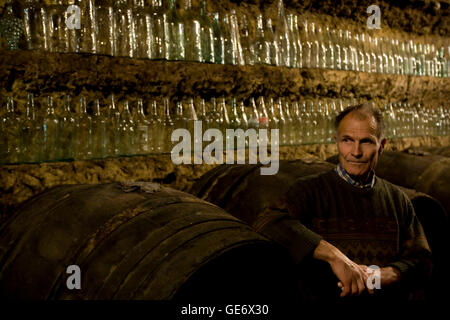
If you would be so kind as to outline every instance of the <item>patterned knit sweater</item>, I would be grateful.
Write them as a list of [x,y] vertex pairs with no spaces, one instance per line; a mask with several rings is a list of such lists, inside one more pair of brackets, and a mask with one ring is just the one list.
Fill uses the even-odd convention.
[[297,262],[303,261],[306,256],[311,255],[322,238],[335,246],[356,263],[382,267],[391,265],[401,271],[403,280],[417,283],[429,278],[431,270],[431,253],[422,228],[414,212],[413,206],[407,196],[397,187],[378,177],[373,188],[360,189],[340,178],[334,169],[323,173],[299,179],[294,184],[281,202],[279,208],[288,214],[281,214],[275,219],[261,227],[261,232],[287,247]]

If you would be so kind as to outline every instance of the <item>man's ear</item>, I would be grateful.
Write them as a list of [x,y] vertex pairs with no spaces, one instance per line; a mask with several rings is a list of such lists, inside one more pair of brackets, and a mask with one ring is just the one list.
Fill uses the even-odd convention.
[[337,141],[337,133],[336,132],[333,134],[333,138],[336,143]]
[[385,138],[383,138],[380,143],[380,146],[378,151],[379,155],[381,155],[384,149],[385,145],[387,141],[387,139]]

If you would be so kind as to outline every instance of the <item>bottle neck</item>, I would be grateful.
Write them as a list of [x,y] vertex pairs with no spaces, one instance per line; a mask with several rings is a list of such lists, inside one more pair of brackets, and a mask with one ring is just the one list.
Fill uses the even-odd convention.
[[100,108],[100,104],[98,99],[97,98],[94,102],[93,111],[93,115],[97,117],[101,116]]

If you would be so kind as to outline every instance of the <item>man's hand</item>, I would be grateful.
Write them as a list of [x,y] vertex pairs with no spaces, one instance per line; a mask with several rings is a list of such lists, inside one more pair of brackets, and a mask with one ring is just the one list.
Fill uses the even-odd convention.
[[363,267],[353,262],[338,249],[324,240],[321,240],[313,254],[314,258],[325,261],[329,263],[334,273],[340,281],[337,285],[342,288],[341,297],[348,295],[359,295],[367,289],[365,285],[368,277]]

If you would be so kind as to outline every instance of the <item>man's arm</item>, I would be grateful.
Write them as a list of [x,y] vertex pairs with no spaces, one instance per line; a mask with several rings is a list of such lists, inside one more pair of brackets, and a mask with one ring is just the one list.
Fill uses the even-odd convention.
[[405,215],[399,219],[400,227],[400,251],[397,260],[390,263],[383,269],[392,268],[397,275],[396,277],[389,273],[385,273],[386,280],[383,280],[383,272],[381,275],[381,283],[388,285],[397,282],[404,281],[411,284],[416,283],[422,283],[430,277],[432,265],[431,258],[431,251],[423,229],[415,213],[411,201],[405,196],[405,206],[406,208]]
[[365,284],[368,276],[363,267],[356,264],[346,256],[337,248],[323,239],[323,238],[306,227],[297,219],[286,216],[282,216],[278,215],[275,219],[268,219],[264,225],[259,225],[258,231],[264,235],[287,248],[294,259],[296,263],[300,263],[308,256],[312,256],[313,258],[327,262],[338,279],[342,290],[341,297],[348,295],[360,295],[365,289]]

